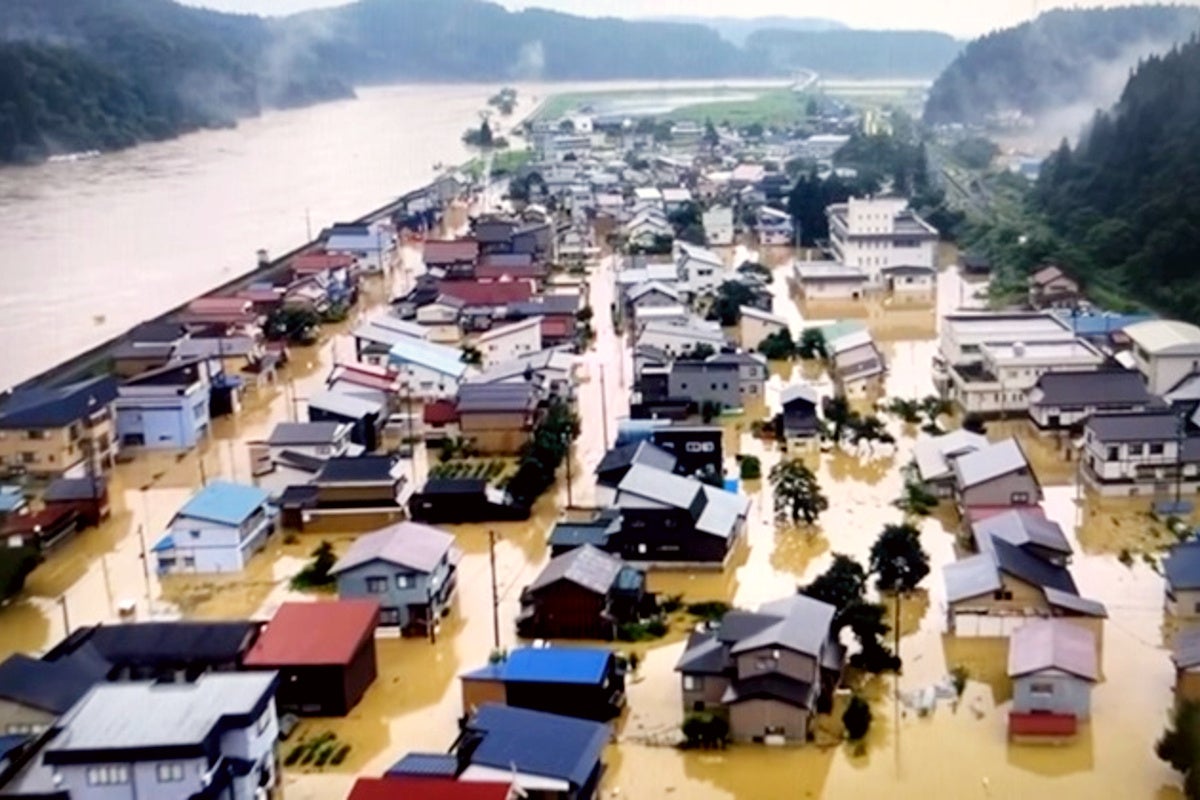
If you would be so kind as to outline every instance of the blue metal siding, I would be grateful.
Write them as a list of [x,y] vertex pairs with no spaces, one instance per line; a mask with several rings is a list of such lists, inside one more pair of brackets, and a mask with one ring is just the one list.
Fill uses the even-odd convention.
[[[1073,714],[1082,721],[1090,716],[1090,703],[1091,683],[1074,676],[1056,672],[1050,672],[1020,677],[1014,680],[1013,711],[1021,713],[1036,712],[1047,712],[1063,714]],[[1045,684],[1052,688],[1052,692],[1048,694],[1032,692],[1035,684]]]

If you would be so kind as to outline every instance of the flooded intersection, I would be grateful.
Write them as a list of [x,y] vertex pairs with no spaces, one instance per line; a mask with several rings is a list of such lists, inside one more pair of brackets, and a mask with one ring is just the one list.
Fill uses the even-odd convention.
[[[1154,552],[1163,541],[1141,502],[1096,500],[1077,488],[1074,464],[1063,459],[1061,444],[1040,438],[1027,423],[1011,420],[989,425],[989,437],[1019,436],[1045,488],[1047,514],[1064,528],[1076,551],[1071,567],[1082,592],[1107,604],[1101,681],[1093,691],[1093,716],[1076,743],[1061,748],[1008,745],[1005,724],[1010,690],[1005,673],[1005,639],[947,636],[941,567],[957,558],[958,523],[946,508],[920,523],[932,570],[920,590],[901,602],[903,676],[875,678],[865,686],[876,719],[865,746],[793,747],[736,746],[720,753],[680,751],[660,744],[681,722],[680,684],[672,668],[682,651],[685,631],[678,625],[665,640],[636,646],[643,659],[628,687],[628,705],[609,753],[604,796],[714,798],[984,797],[1178,797],[1175,775],[1152,754],[1171,700],[1172,667],[1163,640],[1162,580],[1140,557],[1124,567],[1118,554]],[[113,516],[102,528],[88,530],[56,552],[30,578],[25,596],[0,611],[0,654],[43,651],[64,634],[64,608],[71,626],[116,620],[132,604],[135,618],[266,618],[281,601],[296,598],[287,582],[323,538],[342,550],[362,529],[328,530],[275,538],[241,575],[158,580],[141,554],[203,476],[249,480],[246,442],[268,435],[274,424],[295,414],[296,401],[321,386],[337,354],[350,351],[338,335],[316,348],[298,350],[280,383],[252,390],[244,413],[220,422],[204,448],[186,457],[152,455],[118,467],[111,484]],[[379,774],[409,750],[444,750],[455,737],[461,704],[457,675],[484,663],[494,646],[488,526],[452,526],[463,555],[455,606],[435,641],[382,639],[378,642],[379,678],[346,719],[306,720],[294,737],[331,732],[352,749],[343,765],[323,769],[287,768],[285,798],[343,797],[356,774]],[[723,600],[748,608],[787,594],[822,571],[837,552],[863,560],[882,526],[902,519],[892,502],[904,488],[900,468],[910,461],[917,428],[887,418],[898,445],[835,451],[809,457],[831,506],[811,530],[776,526],[765,480],[743,486],[752,500],[745,541],[724,573],[651,573],[650,589],[695,600]],[[778,257],[775,309],[799,328],[802,320],[856,319],[867,325],[889,359],[888,396],[913,398],[931,393],[938,316],[971,301],[955,271],[943,271],[937,296],[907,305],[877,299],[823,307],[794,302],[787,291],[785,254]],[[606,259],[589,278],[597,342],[578,367],[583,434],[574,449],[572,498],[578,506],[591,502],[591,475],[627,406],[631,370],[627,349],[612,328],[612,262]],[[567,498],[562,477],[556,491],[542,498],[530,522],[489,525],[495,533],[500,647],[513,647],[519,593],[547,561],[546,535]],[[724,419],[728,470],[739,453],[759,456],[765,474],[780,457],[775,445],[753,437],[750,424],[777,411],[779,391],[791,381],[814,376],[812,364],[775,365],[764,406]],[[941,681],[957,665],[971,676],[957,707],[944,700],[926,717],[907,707],[903,697]],[[417,474],[423,478],[424,454],[417,452]],[[827,379],[816,380],[823,395],[832,391]],[[388,288],[376,286],[372,298],[385,299]]]

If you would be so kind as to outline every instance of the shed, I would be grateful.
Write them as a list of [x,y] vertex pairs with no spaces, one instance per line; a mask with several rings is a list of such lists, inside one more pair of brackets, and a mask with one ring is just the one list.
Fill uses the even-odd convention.
[[1010,638],[1008,673],[1013,682],[1014,697],[1011,714],[1038,714],[1067,716],[1086,721],[1090,715],[1090,693],[1099,676],[1096,635],[1088,628],[1060,619],[1044,619],[1029,622],[1014,631]]
[[320,602],[285,602],[264,627],[258,640],[245,657],[244,666],[249,669],[279,670],[280,676],[277,703],[281,710],[316,716],[344,716],[358,703],[377,675],[374,635],[379,615],[379,604],[373,600],[339,600]]
[[514,650],[501,660],[461,676],[464,713],[468,713],[488,702],[602,721],[618,715],[624,702],[624,677],[611,650],[594,647],[526,647]]

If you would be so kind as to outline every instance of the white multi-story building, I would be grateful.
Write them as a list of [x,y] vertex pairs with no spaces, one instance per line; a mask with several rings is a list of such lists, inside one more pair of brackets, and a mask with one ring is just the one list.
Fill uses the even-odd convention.
[[1200,486],[1200,437],[1187,434],[1185,419],[1168,409],[1150,411],[1094,415],[1086,422],[1081,460],[1084,480],[1102,495],[1125,496],[1150,495],[1168,496],[1178,489],[1182,493],[1194,495]]
[[901,198],[850,198],[848,202],[829,206],[826,211],[830,233],[830,246],[836,259],[847,266],[859,267],[866,272],[872,287],[884,286],[885,280],[881,270],[888,267],[909,266],[936,267],[937,260],[938,231],[907,207],[907,201]]
[[725,278],[725,265],[720,256],[708,249],[677,241],[674,248],[675,263],[678,268],[681,281],[692,295],[713,294]]
[[1145,376],[1149,390],[1156,394],[1165,394],[1173,390],[1187,378],[1200,372],[1200,328],[1188,323],[1171,320],[1149,320],[1127,326],[1124,331],[1131,341],[1134,363],[1139,371]]
[[1106,358],[1092,345],[1081,339],[1064,339],[1059,341],[996,343],[987,343],[980,346],[982,360],[974,363],[952,365],[950,369],[949,398],[957,403],[967,412],[986,414],[1027,411],[1030,403],[1029,393],[1042,375],[1051,371],[1091,371],[1101,368]]
[[476,341],[476,346],[482,356],[482,367],[486,369],[517,358],[541,351],[542,347],[541,325],[543,318],[539,316],[508,324],[498,326],[480,335]]

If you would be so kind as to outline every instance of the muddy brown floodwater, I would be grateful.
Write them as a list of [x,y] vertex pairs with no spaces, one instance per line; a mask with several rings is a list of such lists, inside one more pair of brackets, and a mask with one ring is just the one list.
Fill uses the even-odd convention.
[[[1172,669],[1163,641],[1162,578],[1139,561],[1125,568],[1116,554],[1154,552],[1165,540],[1146,515],[1147,502],[1100,501],[1077,489],[1075,465],[1064,460],[1061,443],[1040,439],[1027,424],[1014,419],[990,426],[989,437],[1020,436],[1046,489],[1046,510],[1068,533],[1077,550],[1072,569],[1083,594],[1106,602],[1110,615],[1104,630],[1103,679],[1093,693],[1093,717],[1076,743],[1056,748],[1009,746],[1004,733],[1010,687],[1005,676],[1006,640],[947,636],[941,567],[955,558],[957,526],[952,511],[943,510],[920,525],[933,568],[922,589],[901,604],[903,676],[874,679],[864,687],[876,720],[864,746],[734,747],[719,753],[683,752],[661,744],[681,722],[680,684],[673,670],[687,632],[678,625],[664,641],[637,646],[644,658],[628,689],[629,703],[609,752],[604,796],[646,798],[1011,798],[1175,798],[1177,779],[1151,752],[1171,699]],[[115,620],[119,603],[134,601],[137,617],[264,618],[283,600],[296,598],[286,582],[322,538],[342,549],[362,530],[333,528],[286,543],[278,539],[242,574],[212,578],[145,579],[138,528],[145,524],[149,543],[203,474],[247,480],[246,441],[265,435],[322,381],[337,353],[351,353],[345,337],[337,336],[319,347],[298,351],[287,382],[253,391],[244,414],[221,422],[198,455],[142,458],[118,468],[113,481],[113,518],[102,529],[86,531],[33,573],[24,596],[0,612],[0,653],[43,650],[63,635],[63,603],[73,625]],[[457,602],[436,641],[380,639],[379,679],[347,719],[305,720],[297,736],[333,732],[353,749],[338,768],[285,770],[285,795],[289,800],[343,797],[356,774],[378,774],[410,749],[446,749],[455,735],[460,703],[457,675],[484,662],[493,647],[487,526],[453,526],[463,553]],[[794,591],[826,567],[836,551],[864,560],[881,526],[902,517],[890,503],[901,491],[900,467],[909,462],[917,431],[890,419],[898,445],[857,452],[837,451],[809,457],[832,504],[812,530],[776,526],[768,487],[757,481],[744,487],[753,499],[747,537],[730,568],[720,574],[652,573],[650,588],[694,600],[719,599],[750,607]],[[931,392],[938,315],[971,303],[975,289],[944,269],[936,296],[905,302],[883,299],[825,308],[795,303],[786,287],[788,252],[769,252],[763,257],[776,268],[776,308],[799,329],[802,320],[849,318],[865,321],[890,359],[889,395],[912,397]],[[628,403],[629,353],[611,325],[612,263],[606,259],[588,279],[598,341],[578,366],[583,434],[574,449],[572,500],[584,506],[592,499],[591,474]],[[513,647],[519,592],[547,561],[546,534],[567,499],[565,481],[542,500],[529,523],[495,525],[501,647]],[[752,422],[777,410],[780,389],[807,375],[827,394],[832,388],[813,365],[774,365],[764,404],[724,420],[730,470],[738,453],[759,455],[768,471],[779,451],[749,434]],[[944,702],[923,718],[895,698],[939,681],[957,664],[972,676],[956,709]],[[392,286],[372,284],[370,302],[382,302]],[[425,471],[425,457],[418,452],[417,472]],[[403,267],[393,280],[407,281]]]

